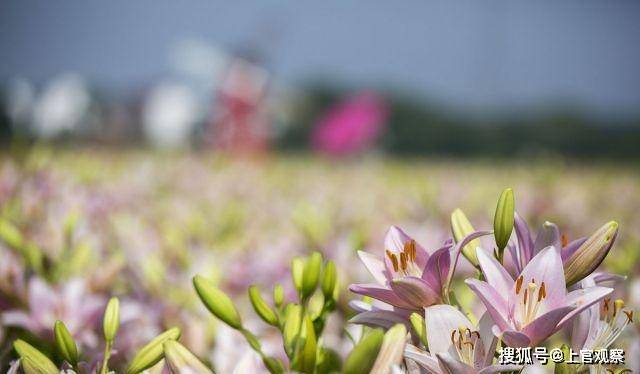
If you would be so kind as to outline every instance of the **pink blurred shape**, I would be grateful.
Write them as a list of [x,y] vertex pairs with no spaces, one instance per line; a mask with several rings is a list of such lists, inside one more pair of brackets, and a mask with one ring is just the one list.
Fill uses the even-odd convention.
[[380,96],[372,92],[362,92],[346,99],[329,109],[316,123],[312,135],[312,146],[316,151],[333,156],[342,156],[361,152],[371,147],[379,137],[386,126],[387,112],[387,106]]

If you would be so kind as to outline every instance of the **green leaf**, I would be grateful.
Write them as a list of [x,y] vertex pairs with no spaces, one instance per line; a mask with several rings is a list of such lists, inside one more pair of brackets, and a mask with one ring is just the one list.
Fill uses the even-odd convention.
[[193,284],[199,297],[208,310],[215,316],[234,329],[241,329],[242,325],[240,316],[235,306],[229,297],[223,292],[217,288],[213,282],[197,274],[193,279]]

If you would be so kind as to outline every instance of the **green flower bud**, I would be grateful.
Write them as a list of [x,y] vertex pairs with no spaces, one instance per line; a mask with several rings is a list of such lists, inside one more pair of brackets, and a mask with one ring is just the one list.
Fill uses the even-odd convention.
[[33,346],[18,338],[13,344],[15,350],[21,359],[21,364],[26,374],[58,374],[59,370],[51,360]]
[[563,353],[564,360],[555,364],[554,370],[554,374],[576,374],[577,371],[574,365],[568,363],[571,357],[570,349],[567,345],[563,344],[560,348]]
[[248,291],[250,300],[253,307],[255,311],[263,321],[273,326],[278,326],[278,318],[276,314],[262,297],[259,290],[257,286],[253,285],[250,286]]
[[295,289],[299,292],[303,291],[302,290],[304,267],[305,266],[304,261],[302,258],[297,257],[292,260],[291,267],[292,278]]
[[166,341],[179,339],[181,332],[179,328],[175,327],[166,331],[159,335],[139,350],[133,358],[129,366],[126,371],[127,374],[136,374],[141,372],[156,365],[163,357],[164,352],[163,345]]
[[381,329],[374,329],[369,334],[362,338],[349,354],[344,364],[343,369],[343,374],[352,374],[369,373],[373,367],[383,341],[384,333]]
[[193,279],[194,286],[202,302],[211,313],[231,327],[235,329],[240,329],[242,325],[240,316],[235,306],[229,297],[223,292],[217,288],[213,282],[197,274]]
[[281,284],[277,284],[274,286],[273,293],[273,301],[277,308],[280,308],[284,301],[284,290]]
[[185,372],[196,374],[213,374],[213,372],[208,368],[192,353],[190,351],[175,340],[168,340],[164,342],[163,346],[165,361],[173,373],[187,373]]
[[568,287],[580,281],[593,272],[602,262],[607,255],[613,244],[617,236],[618,230],[618,222],[611,221],[601,227],[586,240],[564,263],[564,268],[566,283]]
[[19,230],[11,223],[5,219],[0,218],[0,239],[5,242],[7,246],[17,251],[21,251],[24,241],[23,237]]
[[514,226],[514,214],[515,204],[513,190],[510,188],[506,188],[502,193],[498,201],[494,218],[494,233],[496,244],[500,252],[502,252],[508,243]]
[[306,262],[304,268],[303,272],[302,287],[302,294],[303,298],[309,297],[315,290],[318,284],[319,279],[322,268],[322,255],[318,252],[314,252]]
[[317,366],[317,373],[339,373],[342,365],[340,355],[335,351],[331,349],[323,347],[320,347],[318,351]]
[[304,343],[301,348],[301,351],[296,354],[293,364],[293,369],[302,373],[313,374],[315,370],[317,347],[317,340],[313,324],[309,315],[304,316],[301,338]]
[[[456,208],[451,215],[451,227],[454,238],[457,243],[463,240],[467,236],[476,231],[462,210]],[[476,248],[480,246],[480,242],[479,239],[474,239],[462,248],[462,253],[474,266],[478,267],[479,264],[476,253]]]
[[296,342],[300,332],[302,317],[302,307],[298,304],[292,304],[287,305],[285,308],[285,316],[283,330],[283,339],[285,350],[289,359],[293,357]]
[[263,362],[265,366],[269,371],[271,373],[277,374],[281,374],[285,372],[285,370],[283,362],[279,359],[278,359],[271,357],[267,356],[263,357]]
[[333,299],[334,293],[335,288],[337,283],[337,274],[336,267],[333,261],[329,260],[324,268],[324,272],[322,282],[322,291],[324,296],[327,301]]
[[107,342],[113,342],[117,334],[119,327],[120,323],[119,308],[119,301],[116,297],[112,297],[109,301],[105,310],[103,321],[103,330],[105,338]]
[[78,361],[78,352],[76,344],[72,336],[66,327],[63,322],[58,320],[54,325],[54,335],[55,339],[56,347],[61,355],[67,362],[73,366],[76,366]]
[[402,324],[396,324],[395,326],[388,330],[385,334],[377,357],[371,372],[379,373],[388,372],[389,368],[400,363],[403,359],[407,332],[406,327]]
[[428,346],[426,335],[426,325],[424,317],[417,313],[412,313],[410,317],[410,321],[415,334],[424,345]]

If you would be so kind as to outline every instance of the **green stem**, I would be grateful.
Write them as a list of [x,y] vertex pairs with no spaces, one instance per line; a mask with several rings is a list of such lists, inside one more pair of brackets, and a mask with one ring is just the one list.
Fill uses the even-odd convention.
[[102,374],[106,374],[108,369],[107,364],[110,357],[112,343],[109,341],[107,341],[105,346],[104,357],[101,370],[100,373]]

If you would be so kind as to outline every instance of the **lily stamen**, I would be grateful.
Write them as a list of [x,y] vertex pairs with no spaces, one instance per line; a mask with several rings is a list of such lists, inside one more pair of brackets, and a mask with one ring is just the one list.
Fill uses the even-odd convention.
[[411,240],[406,242],[399,253],[394,253],[387,249],[385,252],[391,263],[395,272],[400,273],[405,276],[420,276],[422,272],[416,263],[417,253],[415,241]]

